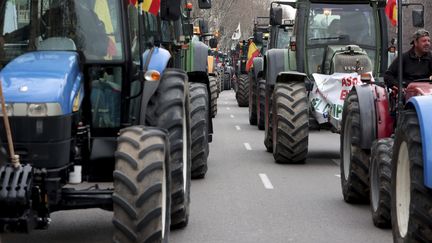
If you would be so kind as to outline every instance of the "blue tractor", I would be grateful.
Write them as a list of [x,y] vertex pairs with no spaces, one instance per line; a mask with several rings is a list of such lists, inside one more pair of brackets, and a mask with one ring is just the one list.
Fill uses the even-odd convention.
[[[114,242],[127,242],[168,241],[170,227],[182,227],[187,225],[189,212],[190,166],[191,142],[188,77],[183,70],[169,68],[172,62],[172,54],[160,46],[161,27],[158,20],[175,21],[181,17],[181,1],[162,0],[159,17],[141,10],[141,0],[135,5],[125,0],[57,0],[29,0],[19,1],[8,0],[0,2],[0,67],[3,106],[0,113],[4,121],[0,123],[0,149],[1,153],[0,182],[0,232],[27,232],[33,229],[46,229],[50,222],[50,213],[61,210],[99,208],[113,211]],[[104,188],[95,182],[113,182]]]
[[[391,219],[394,242],[432,242],[432,236],[432,136],[432,129],[430,125],[432,122],[432,81],[425,79],[422,83],[418,83],[416,88],[410,88],[412,82],[404,92],[406,103],[402,106],[402,100],[399,101],[400,107],[395,134],[393,150],[393,157],[391,163]],[[399,77],[402,77],[402,61],[399,64]],[[399,90],[402,90],[402,80],[399,80]],[[402,19],[402,10],[398,14],[398,19]],[[398,32],[402,33],[402,26],[398,25]],[[402,3],[398,2],[398,9],[402,9]],[[402,41],[402,35],[398,34],[398,38]],[[403,44],[399,43],[400,50]],[[422,18],[419,19],[423,22]]]

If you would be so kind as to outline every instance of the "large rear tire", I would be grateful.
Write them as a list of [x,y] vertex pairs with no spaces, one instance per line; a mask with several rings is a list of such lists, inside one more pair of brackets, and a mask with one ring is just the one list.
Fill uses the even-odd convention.
[[237,80],[237,87],[238,85],[236,92],[236,99],[239,107],[247,107],[249,104],[248,94],[249,92],[249,80],[247,75],[240,75],[238,79]]
[[207,159],[209,154],[208,131],[208,94],[207,89],[205,84],[199,83],[190,83],[190,93],[191,127],[192,145],[191,156],[192,160],[191,165],[192,163],[191,175],[193,179],[199,179],[204,178],[208,168],[207,165]]
[[265,89],[266,81],[262,79],[259,79],[258,83],[257,92],[257,125],[259,130],[265,130]]
[[156,92],[149,102],[148,111],[152,119],[150,124],[157,127],[165,129],[168,131],[170,146],[171,176],[172,176],[171,191],[171,228],[181,228],[187,225],[189,217],[190,191],[191,163],[191,138],[190,123],[189,100],[189,86],[186,73],[181,70],[169,69],[165,71],[158,88]]
[[349,94],[344,103],[342,119],[342,124],[340,140],[341,150],[341,161],[340,165],[341,177],[341,184],[344,200],[349,203],[367,203],[369,200],[369,180],[368,176],[369,172],[369,155],[368,151],[364,150],[360,147],[360,122],[361,120],[359,108],[359,103],[357,94],[354,89]]
[[217,87],[217,82],[216,77],[210,76],[209,76],[210,94],[211,92],[210,98],[211,96],[211,115],[213,119],[216,116],[217,112],[217,100],[218,96]]
[[304,163],[306,159],[308,148],[308,137],[309,133],[308,120],[308,102],[306,90],[304,83],[300,82],[289,82],[287,83],[278,83],[275,85],[273,111],[273,154],[274,158],[277,163]]
[[253,73],[253,71],[251,71],[249,75],[249,83],[250,81],[248,94],[249,100],[249,124],[252,125],[257,125],[257,87],[256,80],[252,77]]
[[396,132],[392,164],[392,198],[391,209],[392,227],[394,242],[432,242],[432,191],[424,186],[424,167],[422,142],[419,123],[416,111],[412,110],[401,112]]
[[374,225],[379,228],[390,228],[391,226],[391,176],[391,162],[393,151],[393,138],[384,138],[378,140],[373,143],[371,151],[371,155],[369,175],[370,181],[370,205]]
[[127,128],[121,130],[118,140],[118,146],[115,154],[116,160],[113,175],[114,180],[113,207],[113,222],[114,226],[113,241],[121,243],[133,242],[168,242],[170,226],[170,186],[171,180],[170,174],[169,151],[168,139],[165,133],[158,129],[141,126],[136,126]]

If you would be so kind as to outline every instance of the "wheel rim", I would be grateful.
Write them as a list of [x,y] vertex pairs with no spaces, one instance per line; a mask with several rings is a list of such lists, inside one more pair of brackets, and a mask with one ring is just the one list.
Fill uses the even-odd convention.
[[352,149],[351,136],[351,129],[352,119],[349,115],[348,117],[347,115],[344,127],[343,142],[343,163],[344,171],[343,169],[344,175],[344,179],[348,181],[351,161],[351,153]]
[[379,176],[378,167],[378,163],[372,158],[371,162],[370,175],[370,179],[371,201],[372,207],[374,212],[377,211],[379,200],[379,179],[378,174]]
[[403,239],[406,235],[408,230],[409,215],[410,197],[410,181],[411,183],[410,174],[410,163],[407,144],[405,141],[401,143],[398,155],[396,174],[396,209],[397,223],[400,235]]
[[[162,168],[163,172],[162,187],[162,199],[161,197],[162,205],[162,239],[166,238],[165,237],[166,218],[167,216],[167,189],[166,191],[167,183],[167,178],[166,178],[169,174],[167,171],[166,165],[164,162]],[[168,158],[165,159],[168,160]]]

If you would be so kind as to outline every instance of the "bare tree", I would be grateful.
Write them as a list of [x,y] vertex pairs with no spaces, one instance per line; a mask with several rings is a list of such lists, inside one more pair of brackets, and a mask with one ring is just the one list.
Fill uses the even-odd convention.
[[[194,11],[193,16],[196,17],[201,17],[208,21],[209,25],[211,31],[217,31],[220,33],[219,40],[221,50],[228,50],[234,42],[230,39],[240,22],[241,28],[241,39],[246,39],[252,35],[253,25],[253,20],[258,16],[268,16],[269,14],[270,0],[212,0],[212,9],[206,10]],[[197,6],[197,0],[193,3]]]

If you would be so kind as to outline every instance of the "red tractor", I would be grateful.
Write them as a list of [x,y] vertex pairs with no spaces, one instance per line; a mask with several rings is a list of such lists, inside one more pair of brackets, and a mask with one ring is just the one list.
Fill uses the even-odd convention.
[[[345,100],[342,116],[342,122],[340,142],[341,146],[341,161],[340,165],[341,175],[341,183],[344,200],[349,203],[361,203],[370,201],[373,221],[376,226],[382,228],[389,228],[391,224],[391,217],[390,206],[391,202],[392,166],[394,135],[400,110],[411,97],[428,95],[432,94],[432,85],[429,80],[417,80],[411,83],[404,89],[402,83],[399,88],[388,89],[382,81],[374,82],[363,80],[364,84],[356,86],[350,92]],[[412,17],[423,19],[423,16],[414,9]]]

